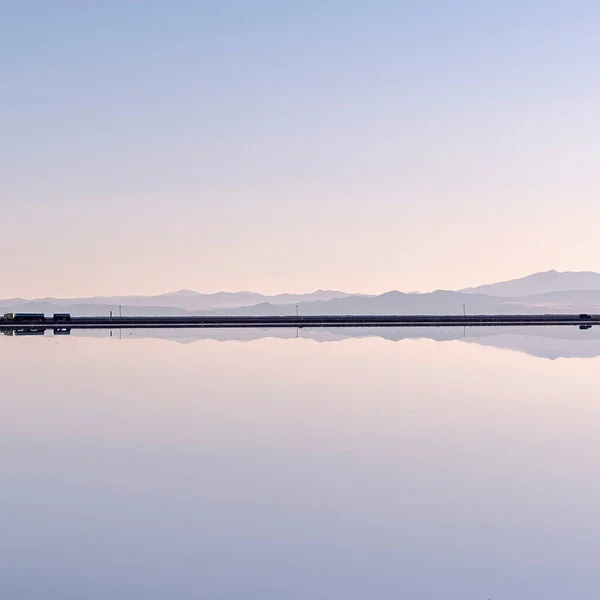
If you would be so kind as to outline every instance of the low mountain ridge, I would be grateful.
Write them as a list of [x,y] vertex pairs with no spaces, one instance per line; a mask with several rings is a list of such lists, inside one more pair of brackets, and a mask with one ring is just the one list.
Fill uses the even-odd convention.
[[84,305],[93,306],[96,312],[101,307],[108,307],[112,310],[118,310],[119,305],[131,309],[173,308],[181,311],[193,311],[230,309],[253,305],[263,302],[268,302],[275,305],[286,304],[317,300],[321,301],[345,297],[350,295],[340,291],[322,290],[304,294],[283,294],[270,296],[252,292],[219,292],[212,294],[203,294],[187,290],[151,296],[140,296],[134,295],[126,296],[75,298],[44,298],[31,300],[19,299],[0,301],[0,307],[6,310],[10,307],[28,304],[32,305],[42,302],[63,307],[75,305]]
[[[503,300],[483,295],[464,294],[459,292],[441,291],[418,295],[392,291],[377,296],[369,297],[350,296],[323,302],[319,301],[298,303],[297,308],[300,315],[347,315],[370,314],[375,315],[398,314],[463,314],[463,303],[471,314],[478,313],[498,314],[512,312],[516,312],[514,306],[505,306]],[[296,314],[296,305],[273,305],[269,303],[262,303],[257,305],[235,309],[205,312],[204,314],[259,316],[275,315],[280,316],[292,316]]]

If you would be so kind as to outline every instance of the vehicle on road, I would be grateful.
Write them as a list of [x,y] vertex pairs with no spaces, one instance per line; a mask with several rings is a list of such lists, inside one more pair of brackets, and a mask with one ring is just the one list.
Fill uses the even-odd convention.
[[58,322],[62,322],[71,321],[71,314],[67,313],[55,313],[53,316],[53,321]]
[[[11,313],[4,313],[4,319],[8,321],[17,322],[46,322],[46,316],[42,313]],[[72,317],[70,313],[55,313],[51,319],[53,322],[70,322]]]
[[44,313],[5,313],[4,319],[11,321],[18,322],[42,322],[46,321]]

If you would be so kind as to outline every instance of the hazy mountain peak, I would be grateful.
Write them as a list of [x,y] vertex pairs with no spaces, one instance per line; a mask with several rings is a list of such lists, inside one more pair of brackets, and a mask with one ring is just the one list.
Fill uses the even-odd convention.
[[588,271],[567,271],[561,272],[554,270],[550,270],[529,275],[524,277],[470,288],[466,288],[460,291],[468,294],[477,293],[503,297],[514,297],[574,290],[579,291],[600,290],[600,274]]
[[182,289],[180,290],[163,294],[161,295],[166,297],[171,296],[188,296],[188,297],[200,295],[199,292],[193,291],[195,290],[186,289]]

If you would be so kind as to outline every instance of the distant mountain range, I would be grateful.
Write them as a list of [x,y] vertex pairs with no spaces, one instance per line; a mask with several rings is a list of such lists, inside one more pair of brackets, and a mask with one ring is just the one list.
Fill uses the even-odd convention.
[[120,309],[123,315],[153,315],[164,316],[189,313],[194,314],[213,311],[217,313],[260,304],[268,304],[273,306],[292,305],[303,302],[324,301],[343,298],[349,295],[343,292],[323,290],[305,294],[284,294],[270,296],[246,291],[229,293],[223,292],[204,294],[185,289],[174,292],[151,296],[124,296],[76,298],[45,298],[30,300],[19,298],[0,300],[0,310],[7,312],[69,312],[75,315],[87,316],[108,315],[112,310],[115,315]]
[[584,291],[595,291],[600,290],[600,274],[593,272],[560,272],[552,270],[544,272],[537,273],[518,279],[484,285],[472,288],[467,288],[459,291],[466,293],[484,294],[502,297],[516,297],[575,290]]
[[600,274],[592,272],[566,272],[548,271],[517,279],[454,291],[440,290],[428,293],[392,291],[379,295],[351,294],[339,291],[321,290],[306,294],[284,294],[269,296],[247,291],[228,293],[203,294],[188,289],[154,296],[128,296],[77,298],[45,298],[30,300],[19,298],[0,300],[0,312],[69,312],[76,316],[89,316],[117,314],[120,306],[123,315],[219,314],[224,315],[295,315],[297,309],[302,315],[367,314],[462,314],[463,310],[470,314],[544,313],[575,313],[579,312],[600,313]]
[[76,298],[44,298],[33,300],[18,299],[0,300],[0,307],[31,302],[64,306],[77,305],[90,305],[99,306],[148,307],[152,308],[165,307],[187,311],[216,310],[223,308],[237,308],[267,302],[274,305],[290,304],[306,301],[325,301],[345,297],[350,295],[340,291],[319,290],[315,292],[306,294],[285,294],[270,296],[244,291],[231,293],[225,292],[220,292],[212,294],[204,294],[185,289],[174,292],[151,296],[124,296]]

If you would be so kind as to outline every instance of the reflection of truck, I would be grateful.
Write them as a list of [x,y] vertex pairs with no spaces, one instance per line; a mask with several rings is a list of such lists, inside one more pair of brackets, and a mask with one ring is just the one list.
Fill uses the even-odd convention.
[[27,328],[23,329],[6,329],[2,331],[5,336],[44,336],[46,329],[44,328]]

